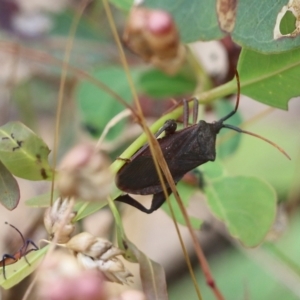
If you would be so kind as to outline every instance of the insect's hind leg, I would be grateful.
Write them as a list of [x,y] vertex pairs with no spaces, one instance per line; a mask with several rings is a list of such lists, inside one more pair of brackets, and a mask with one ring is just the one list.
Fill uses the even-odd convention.
[[[32,240],[28,239],[26,241],[25,251],[24,256],[23,254],[25,260],[30,267],[30,264],[26,256],[29,253],[33,251],[35,251],[39,250],[39,248]],[[29,245],[32,245],[34,248],[27,250],[27,249]]]
[[[189,124],[189,109],[188,100],[184,99],[183,100],[183,120],[184,128],[187,128]],[[193,100],[193,117],[192,124],[196,124],[198,117],[198,101],[195,97],[190,100]]]
[[[165,202],[166,198],[163,191],[153,195],[151,206],[149,209],[144,206],[140,203],[127,194],[119,196],[114,200],[117,201],[125,203],[134,207],[145,213],[150,214],[162,206],[163,203]],[[168,195],[170,195],[172,190],[168,189],[167,190]]]

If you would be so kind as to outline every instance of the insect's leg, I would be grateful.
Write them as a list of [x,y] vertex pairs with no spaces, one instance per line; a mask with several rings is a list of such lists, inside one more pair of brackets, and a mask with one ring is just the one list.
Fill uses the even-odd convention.
[[117,156],[116,160],[120,160],[126,162],[127,163],[132,161],[129,159],[118,157]]
[[204,176],[202,171],[197,168],[191,171],[197,179],[197,184],[200,189],[201,189],[202,191],[205,186]]
[[[150,209],[148,211],[149,214],[161,207],[164,202],[165,202],[166,198],[164,193],[163,191],[159,193],[153,195],[152,202]],[[171,190],[172,189],[167,189],[168,196],[169,195],[172,193]]]
[[188,126],[189,112],[189,108],[188,103],[186,99],[183,99],[183,122],[184,128],[187,128]]
[[[125,203],[134,207],[145,213],[149,214],[160,208],[163,203],[165,202],[166,198],[164,194],[164,192],[159,192],[161,193],[154,194],[152,200],[151,207],[148,209],[140,203],[127,194],[119,196],[114,200],[117,201]],[[172,194],[170,189],[167,189],[168,195]]]
[[195,98],[193,98],[193,103],[194,101],[193,106],[193,124],[196,124],[198,117],[199,104],[197,99]]
[[[177,124],[175,120],[174,119],[170,119],[166,121],[163,126],[159,129],[155,135],[156,138],[162,133],[165,131],[166,135],[168,135],[172,134],[176,131],[177,127]],[[147,148],[150,146],[147,144],[146,144],[138,150],[130,159],[129,161],[131,161],[141,153]]]
[[167,135],[171,134],[175,132],[177,128],[177,124],[175,120],[174,119],[170,119],[166,121],[165,121],[164,125],[159,129],[155,135],[156,138],[160,136],[159,135],[165,131],[166,135]]
[[[25,243],[26,243],[26,246],[24,248],[25,252],[21,254],[23,255],[25,260],[30,267],[30,264],[26,256],[29,253],[33,251],[35,251],[39,250],[39,248],[32,240],[28,239],[27,239]],[[27,250],[27,249],[29,245],[32,245],[34,248]]]
[[127,194],[120,196],[113,200],[116,201],[122,202],[124,203],[132,206],[138,209],[143,212],[148,214],[152,212],[150,209],[148,209],[137,201]]
[[[189,111],[188,101],[185,99],[183,99],[183,104],[184,108],[183,119],[184,128],[188,127]],[[196,124],[198,117],[198,101],[194,96],[193,101],[193,119],[192,124]]]
[[30,244],[35,248],[31,250],[36,250],[34,251],[39,250],[39,248],[32,240],[28,239],[26,241],[27,246],[28,245]]
[[7,258],[9,258],[15,261],[19,260],[17,259],[12,255],[8,254],[4,254],[2,257],[1,266],[2,264],[3,270],[3,276],[5,280],[7,279],[6,277],[5,268],[5,264],[6,266],[5,262]]

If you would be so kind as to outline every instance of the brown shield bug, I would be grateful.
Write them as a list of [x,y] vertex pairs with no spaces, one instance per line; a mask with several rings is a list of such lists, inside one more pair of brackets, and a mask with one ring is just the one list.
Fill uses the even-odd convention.
[[[197,119],[198,110],[198,102],[194,103],[193,125],[188,126],[188,108],[187,101],[184,101],[184,129],[176,131],[177,124],[175,120],[167,120],[161,129],[155,135],[157,138],[161,133],[165,132],[165,136],[158,139],[159,144],[175,183],[176,184],[180,181],[184,174],[209,161],[214,161],[216,156],[216,136],[222,128],[227,128],[242,133],[248,134],[259,138],[269,143],[275,147],[290,159],[290,158],[282,149],[272,142],[262,137],[229,124],[224,124],[225,121],[235,114],[238,108],[239,104],[240,86],[238,72],[236,74],[238,89],[237,99],[235,109],[227,115],[218,121],[212,123],[208,123],[202,120],[195,124]],[[119,196],[114,200],[131,205],[144,212],[149,214],[156,210],[163,204],[166,199],[153,160],[149,146],[146,144],[133,155],[119,171],[116,176],[116,184],[119,189],[130,194],[148,195],[153,194],[151,207],[148,209],[127,194]],[[172,194],[169,184],[165,181],[168,194]]]
[[[33,241],[29,239],[25,240],[24,237],[20,231],[14,226],[6,222],[4,223],[7,224],[8,224],[18,232],[22,239],[23,243],[22,247],[14,254],[13,255],[9,254],[5,254],[2,256],[2,260],[0,262],[0,267],[3,267],[3,275],[6,280],[5,266],[15,263],[23,257],[25,258],[26,262],[30,265],[26,257],[26,255],[32,251],[34,251],[39,250],[39,249]],[[35,248],[28,249],[29,245],[31,245]]]

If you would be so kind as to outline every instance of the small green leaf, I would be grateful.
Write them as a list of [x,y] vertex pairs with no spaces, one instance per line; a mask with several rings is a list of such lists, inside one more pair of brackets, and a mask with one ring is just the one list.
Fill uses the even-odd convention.
[[162,72],[153,68],[142,73],[139,77],[137,83],[137,87],[139,91],[150,96],[154,98],[163,98],[180,96],[185,95],[192,92],[196,88],[196,83],[195,78],[182,72],[179,73],[174,76],[168,76]]
[[[233,131],[228,129],[222,129],[217,137],[217,154],[219,158],[225,158],[225,157],[233,154],[238,147],[241,138],[241,134],[237,134]],[[234,110],[234,105],[227,101],[218,101],[215,105],[216,110],[218,119],[222,118],[227,115]],[[238,111],[231,117],[225,123],[232,125],[237,126],[242,123],[242,117]]]
[[0,160],[0,201],[3,206],[9,210],[12,210],[17,207],[20,197],[20,192],[18,184],[16,180],[12,175],[2,163]]
[[[100,135],[107,124],[115,115],[125,109],[123,105],[110,95],[108,95],[105,91],[101,90],[89,81],[84,81],[79,84],[76,94],[76,97],[78,106],[82,120],[85,125],[93,135],[98,136]],[[115,67],[109,67],[107,68],[101,68],[100,70],[96,70],[92,75],[107,85],[129,103],[132,101],[132,97],[130,89],[128,87],[128,81],[125,73],[121,68]],[[122,120],[113,127],[109,132],[107,138],[111,140],[119,136],[123,129],[125,124],[125,120]],[[134,74],[131,75],[135,78]]]
[[6,266],[5,265],[5,270],[7,279],[6,281],[2,275],[0,278],[0,284],[4,289],[8,289],[14,286],[20,282],[25,278],[31,274],[38,266],[41,259],[43,258],[47,251],[49,247],[47,246],[39,250],[31,252],[25,256],[29,262],[30,266],[23,257],[20,260],[13,264]]
[[202,171],[206,178],[204,181],[204,186],[207,179],[208,180],[212,180],[224,177],[226,174],[225,170],[219,159],[218,160],[218,156],[214,162],[208,162],[204,164],[197,168],[200,168],[200,171]]
[[23,124],[19,122],[10,122],[0,127],[0,159],[9,171],[16,176],[30,180],[51,180],[52,174],[51,168],[48,163],[48,157],[50,150],[40,137]]
[[205,192],[207,196],[207,201],[209,206],[213,213],[225,223],[231,235],[239,239],[245,246],[252,247],[257,246],[263,239],[274,222],[276,211],[276,194],[273,188],[264,181],[255,177],[238,176],[234,177],[228,177],[216,180],[205,186]]
[[288,101],[293,97],[300,96],[299,73],[300,75],[300,53],[299,49],[294,50],[278,54],[270,54],[266,55],[244,48],[241,53],[238,66],[238,70],[240,75],[241,89],[242,94],[246,95],[256,100],[271,106],[287,110],[288,106]]

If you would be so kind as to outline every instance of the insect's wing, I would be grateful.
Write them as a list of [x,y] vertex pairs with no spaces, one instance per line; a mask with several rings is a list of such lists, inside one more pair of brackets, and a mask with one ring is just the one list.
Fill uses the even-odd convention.
[[[207,145],[208,143],[202,139],[201,134],[203,128],[199,128],[198,124],[177,132],[173,134],[171,139],[162,140],[160,144],[172,175],[174,179],[181,178],[184,174],[202,164],[206,163],[207,161],[214,160],[215,156],[215,139],[216,135],[212,132],[210,135],[210,140],[212,141],[212,145]],[[211,125],[206,123],[206,125]]]
[[157,193],[157,192],[161,191],[161,186],[149,148],[147,148],[145,152],[141,155],[137,157],[132,161],[125,165],[118,173],[116,177],[116,185],[123,191],[134,194],[144,194],[144,195]]
[[[166,136],[158,140],[160,146],[173,178],[176,184],[182,178],[184,174],[202,164],[215,159],[215,149],[216,131],[213,124],[206,123],[205,121],[200,121],[199,124],[194,125]],[[149,147],[146,147],[119,171],[117,175],[116,182],[117,186],[123,191],[134,194],[155,194],[162,191],[162,189]],[[166,182],[168,188],[169,186]]]
[[[123,191],[134,194],[143,194],[141,195],[155,194],[162,191],[161,185],[149,146],[148,146],[138,155],[134,157],[132,161],[126,164],[121,168],[116,177],[116,185]],[[185,144],[187,137],[184,133],[176,132],[175,133],[158,140],[167,163],[169,166],[169,161],[175,162],[180,156],[181,147]],[[170,170],[176,184],[180,180],[184,173],[180,174],[175,178],[171,168]],[[178,136],[181,142],[174,142]],[[172,137],[176,135],[175,139]],[[166,186],[168,187],[167,181]]]

